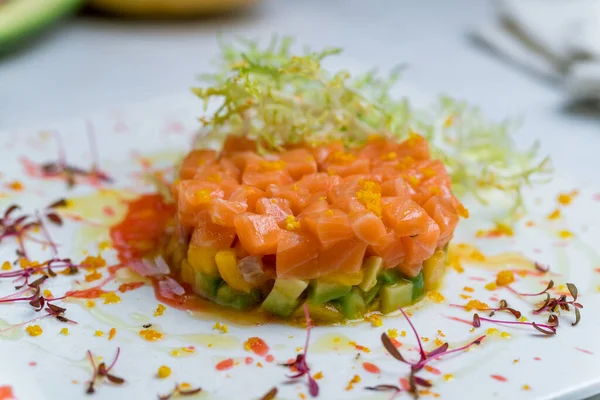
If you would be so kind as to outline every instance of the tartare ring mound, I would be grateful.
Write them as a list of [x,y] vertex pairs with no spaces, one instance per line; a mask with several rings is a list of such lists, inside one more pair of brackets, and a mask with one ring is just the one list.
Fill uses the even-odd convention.
[[172,189],[177,209],[176,228],[167,248],[166,258],[175,274],[198,295],[222,305],[240,309],[257,309],[284,318],[292,317],[302,304],[307,303],[314,318],[328,322],[356,319],[371,311],[389,313],[418,301],[426,291],[436,288],[444,275],[447,245],[461,216],[466,217],[468,213],[451,191],[451,180],[442,162],[431,158],[427,141],[414,133],[401,142],[381,136],[371,136],[363,145],[349,149],[340,142],[312,145],[296,144],[271,154],[260,153],[255,141],[238,136],[228,136],[219,152],[208,149],[193,150],[184,159]]

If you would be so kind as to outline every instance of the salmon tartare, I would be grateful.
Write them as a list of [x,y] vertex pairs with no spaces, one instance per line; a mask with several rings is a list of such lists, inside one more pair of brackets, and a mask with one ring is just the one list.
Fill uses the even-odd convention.
[[317,145],[295,145],[276,153],[260,155],[255,141],[237,136],[228,136],[221,151],[202,149],[189,152],[181,165],[179,177],[172,187],[177,209],[177,229],[168,254],[171,266],[183,282],[199,295],[222,305],[242,309],[258,308],[281,317],[289,317],[306,301],[315,316],[330,320],[359,318],[369,311],[391,312],[420,300],[426,291],[436,288],[444,274],[446,247],[461,216],[466,216],[467,211],[452,193],[450,178],[441,162],[431,158],[426,140],[413,133],[407,140],[399,142],[380,136],[372,136],[361,146],[349,149],[339,142]]

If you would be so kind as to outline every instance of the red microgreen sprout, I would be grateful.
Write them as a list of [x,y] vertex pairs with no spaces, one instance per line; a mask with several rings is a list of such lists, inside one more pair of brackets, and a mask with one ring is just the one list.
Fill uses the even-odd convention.
[[308,307],[305,303],[304,308],[304,312],[307,325],[306,332],[306,340],[303,353],[302,354],[298,354],[294,362],[281,365],[289,368],[293,368],[297,373],[294,375],[288,377],[291,379],[296,379],[306,375],[308,378],[308,382],[309,392],[312,397],[317,397],[319,393],[319,388],[317,383],[311,375],[310,373],[310,369],[307,364],[306,359],[310,338],[310,333],[312,326]]
[[[575,315],[575,320],[572,324],[572,326],[576,326],[581,321],[581,315],[580,310],[584,306],[577,301],[578,295],[578,290],[575,284],[570,283],[566,283],[567,288],[573,300],[568,301],[567,296],[563,294],[553,299],[548,292],[554,286],[554,282],[551,279],[544,290],[538,293],[529,294],[516,292],[514,289],[510,288],[512,292],[520,296],[535,296],[546,295],[546,299],[542,302],[541,306],[533,311],[533,314],[538,315],[545,312],[556,313],[561,310],[566,311],[570,311],[572,305]],[[557,320],[554,326],[558,326]]]
[[[506,300],[502,299],[499,303],[499,306],[496,308],[480,308],[479,311],[490,311],[490,317],[494,315],[497,312],[505,311],[513,315],[518,320],[522,315],[522,313],[514,308],[508,307],[508,304]],[[450,304],[451,307],[456,307],[460,308],[467,309],[467,305]]]
[[176,383],[174,389],[169,393],[165,395],[158,395],[158,400],[169,400],[172,398],[176,396],[191,396],[200,393],[203,389],[199,387],[194,389],[185,389],[181,387],[182,386]]
[[118,385],[122,384],[126,381],[124,379],[111,374],[110,372],[115,365],[118,360],[120,353],[120,348],[117,348],[117,352],[113,361],[108,368],[106,366],[104,362],[101,363],[96,367],[93,356],[90,350],[87,351],[87,355],[92,366],[93,372],[92,379],[88,383],[86,391],[87,394],[91,394],[95,393],[95,386],[98,381],[105,378],[111,383]]
[[497,320],[488,318],[480,317],[476,312],[473,317],[473,326],[477,328],[481,326],[481,321],[485,321],[494,323],[516,325],[520,325],[531,326],[540,332],[546,335],[552,335],[556,334],[556,330],[555,326],[544,324],[540,324],[533,322],[511,321]]
[[[420,359],[415,362],[410,362],[406,360],[392,342],[385,332],[382,334],[381,339],[383,346],[391,356],[397,360],[410,366],[410,372],[408,380],[409,384],[409,391],[414,398],[418,398],[418,393],[417,386],[428,387],[432,386],[430,382],[417,376],[416,373],[423,369],[429,362],[440,357],[459,352],[467,349],[474,345],[479,345],[486,336],[481,336],[464,346],[452,350],[448,350],[449,346],[447,342],[430,352],[426,352],[423,348],[420,337],[410,319],[403,309],[399,308],[409,324],[417,340]],[[400,389],[392,385],[379,385],[379,386],[368,388],[370,390],[389,391],[395,390],[397,394]]]

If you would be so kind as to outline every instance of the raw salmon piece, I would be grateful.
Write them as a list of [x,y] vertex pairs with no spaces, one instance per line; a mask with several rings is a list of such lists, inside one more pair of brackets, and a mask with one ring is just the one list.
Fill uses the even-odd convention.
[[416,160],[425,160],[430,158],[429,146],[425,138],[419,135],[411,134],[409,138],[403,142],[398,145],[396,152],[399,157],[409,156]]
[[349,211],[349,203],[352,198],[356,199],[357,194],[363,187],[366,182],[373,182],[380,183],[380,177],[376,175],[367,174],[365,175],[354,175],[346,177],[337,185],[331,188],[328,195],[329,200],[334,204],[338,205],[341,209]]
[[262,198],[257,201],[256,206],[256,213],[264,215],[269,215],[274,217],[278,224],[281,224],[285,220],[288,215],[293,215],[291,208],[287,199],[277,198]]
[[301,212],[307,204],[308,199],[310,198],[310,194],[306,188],[300,187],[295,183],[283,186],[273,185],[269,185],[266,191],[268,196],[282,198],[288,200],[291,208],[295,215]]
[[276,163],[279,161],[260,161],[262,162],[248,164],[244,171],[242,177],[242,183],[248,185],[264,190],[270,185],[273,184],[278,186],[282,186],[291,183],[292,179],[282,165],[281,168],[276,165],[274,167],[272,163]]
[[312,154],[315,159],[319,165],[319,169],[324,169],[324,164],[330,155],[331,153],[338,152],[344,152],[344,145],[340,142],[334,142],[328,144],[315,147],[312,147],[308,149]]
[[247,211],[253,212],[255,209],[256,202],[267,194],[265,192],[259,189],[246,185],[241,185],[234,190],[229,197],[229,200],[235,202],[245,202],[247,205]]
[[326,173],[316,173],[314,174],[306,175],[301,178],[297,183],[298,187],[305,188],[309,193],[328,192],[335,187],[341,184],[342,178],[338,176],[334,175],[330,175]]
[[367,210],[363,210],[350,214],[350,217],[352,229],[357,238],[368,244],[377,244],[386,234],[386,228],[382,220],[372,212]]
[[439,247],[445,246],[451,239],[459,220],[459,216],[452,206],[450,204],[446,203],[436,196],[432,196],[423,206],[424,209],[428,214],[436,223],[440,229],[440,236],[437,245]]
[[302,211],[302,212],[297,216],[302,217],[310,215],[314,213],[319,213],[329,209],[330,207],[329,203],[324,199],[321,198],[309,203],[308,204]]
[[217,249],[225,249],[230,247],[234,240],[236,233],[234,229],[218,225],[212,222],[210,215],[208,211],[202,211],[196,215],[194,222],[195,222],[195,226],[190,243],[191,244],[201,247],[209,247]]
[[334,244],[320,253],[318,260],[319,267],[318,276],[320,276],[335,272],[353,273],[359,271],[362,266],[366,252],[367,244],[355,238],[349,240],[345,240]]
[[299,278],[303,279],[312,275],[315,271],[316,264],[310,262],[316,260],[319,254],[318,249],[318,244],[314,238],[309,234],[299,231],[282,231],[279,237],[279,241],[277,246],[276,267],[277,276],[284,278]]
[[255,141],[242,136],[230,135],[224,141],[222,150],[222,154],[226,155],[230,155],[231,153],[242,152],[246,151],[249,152],[256,152],[257,147]]
[[425,210],[412,200],[399,197],[382,198],[382,216],[383,220],[387,226],[395,230],[397,236],[401,237],[414,235],[420,233],[425,229],[426,225],[430,219]]
[[246,168],[247,165],[260,162],[265,159],[254,152],[246,151],[242,152],[233,153],[229,158],[234,164],[238,168],[242,171]]
[[244,212],[247,210],[247,204],[243,202],[236,202],[220,199],[214,199],[210,201],[208,209],[213,223],[227,227],[233,227],[234,225],[233,221],[235,216]]
[[224,174],[237,181],[240,182],[241,178],[241,169],[231,160],[226,158],[222,158],[218,160],[218,164]]
[[178,211],[186,213],[195,213],[207,209],[210,201],[215,198],[224,198],[224,192],[217,184],[198,180],[183,180],[178,183],[179,188],[178,189],[179,194],[178,203]]
[[296,181],[306,175],[317,173],[317,164],[315,159],[311,153],[307,150],[302,148],[284,151],[280,156],[280,159],[287,164],[285,168],[291,177]]
[[278,239],[281,231],[274,217],[267,215],[261,215],[248,212],[234,216],[234,225],[240,241],[245,249],[252,255],[259,255],[272,254],[276,252]]
[[370,246],[370,251],[376,255],[382,257],[385,268],[394,268],[403,262],[406,253],[401,238],[397,236],[394,230],[388,228],[385,235],[377,244]]
[[358,159],[348,164],[328,164],[326,170],[328,174],[341,176],[344,177],[353,175],[368,174],[370,171],[370,161],[366,159]]
[[214,163],[217,157],[216,151],[212,150],[193,150],[185,157],[181,165],[179,175],[180,179],[192,179],[199,168],[204,165]]
[[436,249],[440,233],[440,229],[433,219],[427,216],[428,220],[423,231],[412,237],[402,237],[401,240],[406,252],[405,259],[399,268],[401,272],[410,277],[415,277],[421,271],[423,262],[432,256]]
[[315,236],[318,240],[322,248],[328,248],[341,241],[345,241],[354,238],[354,233],[348,215],[342,211],[337,209],[328,209],[318,212],[314,212],[306,215],[300,219],[301,226]]
[[381,184],[381,190],[382,196],[389,197],[397,197],[408,198],[415,193],[413,189],[406,182],[402,177],[397,177]]

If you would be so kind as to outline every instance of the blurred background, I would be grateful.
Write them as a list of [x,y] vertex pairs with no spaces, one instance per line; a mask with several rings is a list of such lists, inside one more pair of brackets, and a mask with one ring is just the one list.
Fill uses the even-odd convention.
[[481,105],[492,115],[501,116],[538,112],[564,115],[570,113],[572,100],[565,92],[560,68],[556,67],[557,76],[538,76],[501,60],[481,35],[475,41],[473,33],[481,32],[481,26],[495,25],[503,17],[492,3],[482,0],[383,0],[377,1],[345,0],[94,0],[0,0],[0,130],[39,125],[55,119],[75,116],[153,97],[184,91],[196,83],[196,75],[210,69],[210,62],[218,53],[217,33],[227,36],[238,35],[267,41],[273,33],[295,36],[299,44],[313,47],[342,46],[346,57],[354,59],[360,67],[380,66],[384,70],[402,62],[409,66],[403,80],[427,94],[448,93]]

